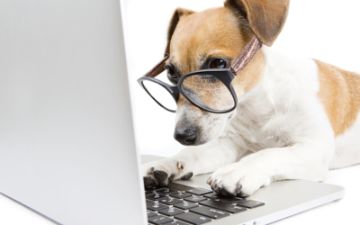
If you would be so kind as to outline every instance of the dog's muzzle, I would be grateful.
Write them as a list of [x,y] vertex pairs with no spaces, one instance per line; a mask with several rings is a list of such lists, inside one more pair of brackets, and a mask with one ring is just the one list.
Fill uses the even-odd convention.
[[192,145],[196,143],[198,135],[198,129],[195,127],[177,127],[175,131],[174,138],[179,142],[184,145]]

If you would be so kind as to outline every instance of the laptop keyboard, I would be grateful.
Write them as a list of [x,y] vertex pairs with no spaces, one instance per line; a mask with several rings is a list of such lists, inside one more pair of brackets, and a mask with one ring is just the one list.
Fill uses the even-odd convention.
[[204,224],[209,222],[236,214],[262,206],[264,203],[247,199],[235,197],[233,198],[225,197],[221,197],[212,191],[204,189],[189,187],[177,184],[173,184],[171,187],[155,189],[146,191],[146,195],[147,215],[149,224],[154,225],[197,225]]

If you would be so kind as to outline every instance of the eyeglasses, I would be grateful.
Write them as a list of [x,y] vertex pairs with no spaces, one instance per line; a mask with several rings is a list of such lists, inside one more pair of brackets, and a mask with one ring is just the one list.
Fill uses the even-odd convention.
[[165,64],[168,59],[168,55],[149,72],[138,80],[139,83],[155,102],[165,109],[171,112],[176,112],[177,104],[180,94],[186,98],[192,104],[205,111],[213,113],[227,113],[232,111],[236,108],[238,101],[235,90],[231,84],[232,81],[235,77],[251,60],[262,45],[260,41],[255,36],[245,47],[243,51],[233,62],[229,68],[221,69],[209,69],[192,72],[182,76],[178,79],[175,85],[170,85],[156,78],[154,78],[166,70]]

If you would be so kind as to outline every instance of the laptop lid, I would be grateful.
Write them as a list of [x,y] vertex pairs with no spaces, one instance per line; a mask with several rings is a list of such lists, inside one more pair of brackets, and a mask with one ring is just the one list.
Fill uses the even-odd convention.
[[143,209],[143,191],[138,172],[138,159],[136,155],[129,98],[128,85],[120,7],[118,0],[103,1],[99,0],[32,0],[2,0],[0,4],[0,174],[0,192],[14,199],[61,224],[113,225],[126,224],[141,224],[146,221]]

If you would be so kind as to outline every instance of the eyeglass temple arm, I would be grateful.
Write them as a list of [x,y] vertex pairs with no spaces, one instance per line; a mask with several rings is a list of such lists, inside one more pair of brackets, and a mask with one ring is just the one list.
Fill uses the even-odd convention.
[[235,75],[245,68],[248,63],[250,62],[257,52],[262,46],[262,44],[260,40],[256,37],[253,37],[249,43],[247,44],[242,52],[233,62],[231,66],[232,71],[233,69],[234,75]]
[[[258,38],[254,36],[251,40],[245,47],[241,54],[234,60],[231,66],[231,68],[233,71],[235,75],[239,72],[244,69],[244,68],[251,60],[262,46],[262,44]],[[168,55],[165,55],[164,59],[160,62],[151,70],[146,74],[146,76],[151,77],[155,77],[161,73],[165,70],[166,61],[168,60]]]
[[165,70],[166,61],[168,60],[168,56],[166,54],[164,58],[164,59],[157,64],[153,69],[148,72],[145,76],[151,77],[155,77],[161,73]]

